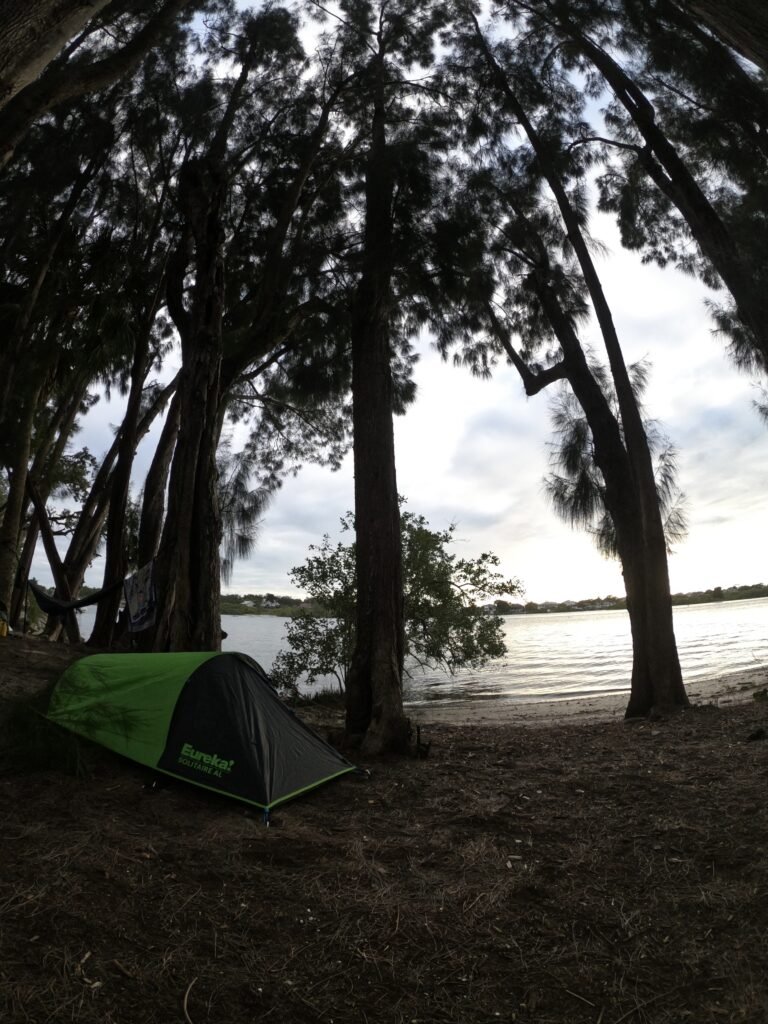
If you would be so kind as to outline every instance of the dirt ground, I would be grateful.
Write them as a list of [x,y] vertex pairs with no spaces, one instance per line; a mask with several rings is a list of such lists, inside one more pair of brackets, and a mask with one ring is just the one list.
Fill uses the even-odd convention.
[[492,725],[449,725],[420,718],[430,757],[366,763],[371,778],[346,777],[280,809],[270,829],[240,805],[178,783],[152,792],[140,767],[87,745],[65,763],[51,750],[18,749],[30,721],[18,699],[50,684],[75,654],[63,648],[16,639],[0,642],[0,691],[6,724],[0,730],[0,1020],[7,1024],[205,1024],[304,1022],[332,1024],[496,1024],[664,1024],[768,1021],[768,808],[768,701],[752,698],[723,707],[702,705],[666,720],[625,724],[619,719]]

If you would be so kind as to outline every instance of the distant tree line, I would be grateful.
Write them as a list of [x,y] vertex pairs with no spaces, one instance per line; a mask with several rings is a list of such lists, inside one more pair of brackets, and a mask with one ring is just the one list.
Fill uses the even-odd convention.
[[[271,593],[261,594],[221,594],[221,614],[243,615],[248,614],[267,614],[290,615],[299,608],[316,608],[316,602],[310,598],[306,599],[288,595],[276,595]],[[318,613],[322,610],[318,607]]]
[[[228,594],[222,596],[222,614],[274,614],[290,616],[299,608],[303,611],[320,616],[327,615],[330,610],[313,598],[252,594],[242,595]],[[609,595],[604,597],[573,600],[558,602],[542,601],[512,602],[498,598],[489,603],[494,613],[501,616],[525,613],[589,611],[626,608],[626,598]],[[671,594],[672,606],[712,603],[727,601],[756,599],[768,597],[768,584],[759,584],[724,587],[717,587],[706,590]],[[277,603],[275,607],[264,607],[271,598]],[[90,591],[85,586],[82,590],[83,597]]]

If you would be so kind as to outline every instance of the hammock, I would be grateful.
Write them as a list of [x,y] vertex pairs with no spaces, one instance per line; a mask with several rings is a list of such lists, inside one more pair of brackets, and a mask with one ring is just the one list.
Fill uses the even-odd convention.
[[66,612],[86,607],[97,603],[105,596],[123,585],[123,580],[86,597],[75,601],[63,601],[49,595],[39,586],[30,580],[28,584],[41,610],[45,613],[50,615],[63,616]]

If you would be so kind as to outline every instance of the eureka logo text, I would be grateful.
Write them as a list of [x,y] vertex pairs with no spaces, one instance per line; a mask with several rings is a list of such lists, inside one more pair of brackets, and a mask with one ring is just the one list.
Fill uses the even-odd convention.
[[235,761],[221,758],[216,754],[210,754],[196,750],[190,743],[184,743],[181,750],[181,754],[178,759],[178,763],[204,773],[220,777],[230,772],[234,765]]

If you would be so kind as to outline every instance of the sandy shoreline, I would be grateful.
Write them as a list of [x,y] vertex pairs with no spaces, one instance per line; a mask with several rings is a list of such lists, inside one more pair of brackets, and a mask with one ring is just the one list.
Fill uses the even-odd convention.
[[[420,724],[504,726],[515,724],[561,724],[623,719],[629,695],[628,690],[624,693],[524,703],[497,699],[454,701],[437,701],[432,703],[407,705],[407,715]],[[751,701],[755,692],[768,687],[768,666],[759,667],[689,682],[686,687],[689,698],[694,705],[709,704],[724,706]]]

